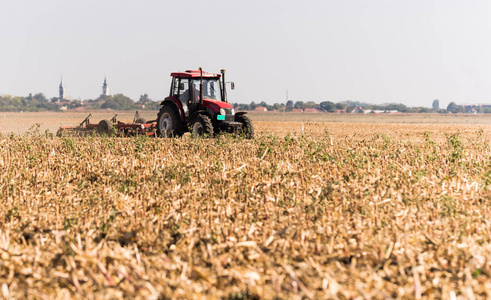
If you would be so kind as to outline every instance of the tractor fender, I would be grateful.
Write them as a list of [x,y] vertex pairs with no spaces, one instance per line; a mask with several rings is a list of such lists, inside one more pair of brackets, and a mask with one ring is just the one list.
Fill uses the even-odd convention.
[[199,115],[199,114],[208,116],[211,120],[213,115],[211,114],[210,113],[208,109],[204,110],[200,110],[196,111],[192,114],[190,119],[192,120],[195,116]]
[[[185,112],[183,107],[180,101],[172,97],[168,97],[160,103],[161,106],[168,105],[175,108],[179,113],[180,118],[183,122],[185,121],[184,116],[185,116]],[[186,109],[187,111],[187,106]]]
[[237,112],[235,113],[236,117],[238,115],[244,115],[248,113],[244,111],[241,112]]

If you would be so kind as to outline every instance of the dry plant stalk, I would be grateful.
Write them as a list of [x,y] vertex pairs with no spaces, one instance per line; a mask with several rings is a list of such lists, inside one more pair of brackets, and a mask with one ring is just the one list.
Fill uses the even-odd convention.
[[[413,125],[305,124],[303,135],[297,127],[286,124],[259,123],[257,140],[247,140],[224,135],[213,140],[136,138],[52,138],[37,134],[0,137],[0,285],[3,298],[353,299],[352,298],[491,298],[490,259],[491,151],[489,145],[490,127],[462,127],[446,135],[429,126],[415,130]],[[297,128],[291,135],[284,128]]]

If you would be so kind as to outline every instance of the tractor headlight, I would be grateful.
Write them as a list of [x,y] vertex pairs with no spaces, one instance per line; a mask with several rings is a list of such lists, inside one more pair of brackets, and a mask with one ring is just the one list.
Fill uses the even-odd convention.
[[226,112],[224,108],[220,108],[220,111],[219,111],[221,115],[226,115]]
[[233,107],[231,110],[231,115],[235,115],[235,111]]

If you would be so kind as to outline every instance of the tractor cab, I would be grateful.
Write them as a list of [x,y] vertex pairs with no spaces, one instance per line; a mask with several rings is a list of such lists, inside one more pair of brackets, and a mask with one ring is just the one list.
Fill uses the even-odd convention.
[[[169,136],[169,132],[173,135],[181,135],[188,130],[192,130],[193,134],[199,133],[201,129],[204,134],[212,136],[215,133],[224,131],[229,132],[242,131],[247,127],[248,136],[252,137],[253,132],[250,120],[245,116],[245,112],[235,113],[232,105],[228,103],[227,98],[225,78],[225,70],[221,70],[221,74],[209,73],[203,72],[200,67],[200,70],[188,70],[184,72],[175,72],[170,74],[172,78],[170,92],[169,96],[161,103],[162,106],[157,119],[158,124],[157,133],[163,136]],[[233,81],[230,88],[234,89]]]
[[[170,98],[178,99],[182,107],[185,121],[189,121],[195,111],[202,109],[209,110],[209,113],[216,114],[220,108],[225,108],[232,109],[232,106],[224,100],[221,81],[220,82],[221,74],[203,73],[202,85],[203,90],[201,94],[201,76],[199,71],[185,71],[187,72],[171,73],[172,79]],[[200,98],[202,93],[203,97],[203,100]],[[218,106],[218,110],[215,110],[216,106]]]

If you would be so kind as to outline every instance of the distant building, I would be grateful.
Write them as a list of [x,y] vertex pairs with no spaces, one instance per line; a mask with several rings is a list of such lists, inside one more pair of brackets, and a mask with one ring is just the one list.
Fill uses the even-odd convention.
[[361,113],[365,114],[368,113],[366,110],[361,107],[357,107],[350,113]]
[[67,106],[70,104],[70,100],[69,102],[66,98],[62,101],[59,101],[55,103],[56,105],[60,107]]
[[102,90],[102,95],[105,96],[109,96],[109,91],[106,79],[106,78],[105,76],[103,85]]
[[254,111],[259,111],[266,112],[267,110],[267,108],[265,107],[256,107]]
[[318,109],[314,108],[308,108],[304,109],[304,113],[305,112],[317,113],[320,112]]
[[350,113],[372,114],[392,114],[399,113],[399,111],[397,110],[373,110],[365,109],[361,107],[357,107]]
[[432,106],[433,110],[439,110],[439,101],[440,100],[436,99],[432,102]]
[[301,109],[292,109],[292,112],[303,112],[303,110]]
[[65,90],[63,82],[63,80],[62,78],[59,86],[59,95],[58,102],[60,102],[64,100],[65,96]]

